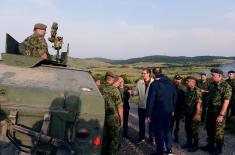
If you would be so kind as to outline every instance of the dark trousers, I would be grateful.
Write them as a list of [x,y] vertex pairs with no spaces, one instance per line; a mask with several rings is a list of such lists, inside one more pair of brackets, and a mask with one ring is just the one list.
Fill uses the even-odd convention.
[[151,122],[149,122],[149,137],[151,140],[154,136],[154,130],[153,123]]
[[129,112],[129,108],[128,107],[124,107],[123,114],[123,136],[127,136],[128,134],[128,122]]
[[153,121],[154,130],[156,143],[157,145],[156,154],[159,155],[163,155],[164,149],[164,143],[165,141],[167,151],[172,149],[172,138],[170,125],[172,116],[171,113],[164,113],[160,115],[158,115],[152,119]]
[[[174,132],[174,135],[177,136],[178,136],[179,131],[180,127],[179,129],[181,116],[179,116],[175,114],[172,118],[171,123],[171,132],[173,133]],[[175,125],[175,130],[174,127],[174,123]],[[173,130],[174,128],[174,131]]]
[[138,108],[139,123],[139,140],[141,140],[145,138],[145,125],[146,113],[146,109],[140,108]]
[[206,115],[207,103],[207,102],[205,97],[202,97],[202,109],[201,122],[205,122]]

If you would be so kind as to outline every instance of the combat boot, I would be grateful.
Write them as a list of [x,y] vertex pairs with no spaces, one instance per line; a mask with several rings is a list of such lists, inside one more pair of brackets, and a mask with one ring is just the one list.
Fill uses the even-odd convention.
[[189,148],[188,147],[188,152],[196,152],[198,149],[198,143],[196,141],[193,146]]
[[218,155],[222,154],[222,146],[217,146],[215,150],[214,155]]
[[192,147],[192,139],[188,138],[187,139],[187,143],[185,145],[181,146],[183,149],[187,149],[191,147]]
[[206,151],[210,151],[208,152],[213,153],[215,148],[214,149],[214,145],[212,144],[207,144],[206,146],[202,147],[201,146],[201,150]]

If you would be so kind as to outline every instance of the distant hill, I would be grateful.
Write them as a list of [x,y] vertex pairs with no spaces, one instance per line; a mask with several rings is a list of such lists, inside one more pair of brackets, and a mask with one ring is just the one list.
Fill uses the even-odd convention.
[[148,56],[136,58],[134,58],[123,60],[115,60],[103,58],[95,57],[97,58],[89,58],[85,60],[94,60],[101,61],[106,63],[115,64],[130,64],[142,62],[158,62],[175,63],[180,63],[197,62],[204,62],[211,61],[219,59],[226,59],[235,60],[235,57],[231,57],[217,56],[197,56],[193,57],[179,56],[170,56],[158,55],[154,55],[152,56]]

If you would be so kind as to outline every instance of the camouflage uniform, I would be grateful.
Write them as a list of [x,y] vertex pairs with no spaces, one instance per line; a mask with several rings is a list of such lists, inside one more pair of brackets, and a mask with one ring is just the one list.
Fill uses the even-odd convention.
[[210,87],[209,92],[210,90],[209,97],[209,98],[206,121],[206,128],[208,137],[207,139],[208,145],[212,150],[214,146],[214,142],[216,142],[216,144],[217,148],[222,150],[223,143],[224,139],[224,135],[225,119],[223,119],[222,123],[218,124],[217,122],[216,124],[216,119],[219,115],[224,102],[224,100],[230,100],[231,98],[232,93],[231,86],[226,82],[222,80],[223,81],[221,81],[217,83],[213,82]]
[[227,119],[229,117],[229,111],[231,108],[231,115],[230,116],[235,116],[235,78],[231,79],[227,79],[226,81],[232,88],[232,95],[227,111],[228,112]]
[[35,33],[25,39],[23,42],[19,44],[19,50],[22,55],[32,56],[35,57],[40,57],[45,51],[49,57],[48,48],[48,46],[44,37],[39,35],[36,33]]
[[[202,92],[202,112],[201,121],[204,122],[205,120],[206,115],[206,111],[208,104],[208,97],[209,93],[204,92],[203,94]],[[206,82],[202,82],[202,80],[198,80],[200,81],[197,81],[197,87],[204,90],[209,90],[210,82],[207,80]]]
[[120,92],[118,89],[107,83],[105,83],[101,86],[100,90],[104,98],[105,102],[105,118],[103,135],[102,152],[102,154],[107,155],[112,155],[117,153],[118,149],[119,142],[120,128],[120,119],[118,111],[118,109],[121,105],[122,107],[122,101],[121,97]]
[[185,128],[187,139],[187,144],[189,147],[192,146],[192,140],[194,140],[194,144],[197,148],[198,145],[199,139],[199,132],[200,120],[197,122],[193,121],[193,118],[196,112],[196,107],[198,102],[202,102],[201,98],[202,98],[201,92],[199,88],[197,87],[193,87],[195,88],[187,88],[186,92],[185,93],[185,105],[184,109],[185,119]]

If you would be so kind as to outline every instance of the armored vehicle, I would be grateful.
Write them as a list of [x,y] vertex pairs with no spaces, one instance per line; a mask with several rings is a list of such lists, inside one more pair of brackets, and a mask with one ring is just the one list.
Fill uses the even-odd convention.
[[88,70],[69,67],[66,65],[67,57],[67,52],[63,53],[64,56],[55,61],[49,60],[42,60],[41,58],[19,55],[18,42],[7,33],[6,40],[6,52],[2,54],[2,59],[0,62],[0,147],[0,154],[4,155],[21,154],[30,154],[61,155],[72,154],[76,155],[81,154],[100,154],[101,149],[103,125],[104,121],[104,101]]

